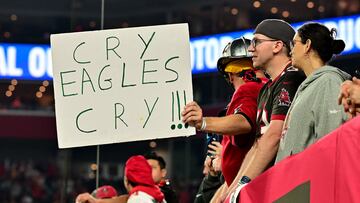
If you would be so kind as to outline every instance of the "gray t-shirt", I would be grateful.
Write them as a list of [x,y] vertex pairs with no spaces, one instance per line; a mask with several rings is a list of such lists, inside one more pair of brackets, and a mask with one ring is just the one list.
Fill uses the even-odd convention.
[[339,126],[346,121],[347,117],[342,106],[337,104],[337,99],[340,92],[340,86],[345,80],[350,78],[350,75],[332,66],[323,66],[305,79],[303,83],[299,86],[292,104],[285,119],[282,135],[276,159],[276,163],[290,155],[298,153],[302,151],[310,145]]

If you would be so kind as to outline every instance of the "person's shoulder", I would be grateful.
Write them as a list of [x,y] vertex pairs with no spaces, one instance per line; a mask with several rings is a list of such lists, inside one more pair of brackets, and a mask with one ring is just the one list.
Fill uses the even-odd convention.
[[346,79],[340,75],[334,72],[329,72],[325,73],[316,79],[316,84],[321,85],[325,85],[329,87],[332,85],[340,86]]
[[152,196],[151,196],[146,193],[141,191],[138,191],[130,195],[129,199],[128,199],[127,203],[136,203],[141,202],[145,203],[149,202],[147,203],[152,203],[153,201],[153,200]]
[[351,79],[351,77],[348,73],[343,71],[340,69],[336,67],[330,66],[325,66],[327,69],[328,70],[324,73],[330,78],[334,80],[338,80],[343,81]]
[[303,71],[296,68],[292,66],[290,66],[284,71],[282,76],[281,77],[280,81],[291,84],[292,83],[298,85],[306,79],[306,76],[304,72]]
[[303,71],[292,66],[289,66],[284,72],[284,77],[287,78],[295,78],[293,77],[300,78],[304,78],[305,80],[306,76],[305,73]]
[[269,89],[269,84],[271,84],[271,80],[267,80],[269,81],[264,82],[262,86],[259,91],[259,95],[265,94],[264,93],[265,91]]
[[259,93],[261,88],[263,87],[264,83],[258,82],[246,82],[246,83],[240,86],[234,93],[234,97],[237,98],[251,98],[256,99]]
[[256,82],[250,81],[252,82],[247,82],[239,87],[239,89],[243,91],[246,90],[252,91],[255,90],[260,90],[267,81],[263,81],[263,80],[260,82]]

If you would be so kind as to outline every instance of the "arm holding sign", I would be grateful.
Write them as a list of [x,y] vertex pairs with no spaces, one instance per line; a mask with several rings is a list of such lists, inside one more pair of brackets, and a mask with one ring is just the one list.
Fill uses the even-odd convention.
[[249,133],[251,130],[251,125],[245,117],[241,114],[234,114],[223,117],[203,117],[202,110],[200,106],[195,102],[191,102],[186,105],[182,114],[183,118],[183,122],[187,123],[191,126],[195,127],[197,130],[207,132],[222,134],[234,135],[241,134]]

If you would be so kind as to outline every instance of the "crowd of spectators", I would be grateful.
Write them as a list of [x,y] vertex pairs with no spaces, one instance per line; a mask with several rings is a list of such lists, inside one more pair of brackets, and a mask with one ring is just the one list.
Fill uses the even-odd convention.
[[[95,190],[95,176],[91,177],[84,175],[78,175],[79,171],[73,170],[68,177],[64,177],[64,173],[57,163],[51,161],[41,160],[43,161],[21,160],[11,160],[8,159],[0,161],[0,202],[5,203],[53,203],[74,202],[77,195],[83,192]],[[177,195],[180,202],[191,202],[194,198],[200,180],[194,180],[187,184],[182,181],[175,179],[172,182]],[[98,181],[102,184],[106,184],[114,186],[120,194],[126,194],[125,189],[123,186],[123,178],[114,179],[112,178],[108,179],[103,177]],[[88,165],[84,163],[83,165]]]

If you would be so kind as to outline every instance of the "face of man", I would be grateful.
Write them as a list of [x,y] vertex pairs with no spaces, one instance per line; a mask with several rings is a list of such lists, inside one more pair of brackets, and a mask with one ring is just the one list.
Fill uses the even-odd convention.
[[131,190],[131,186],[128,181],[126,176],[125,174],[123,181],[125,187],[128,192],[132,191]]
[[274,50],[274,46],[277,40],[272,39],[264,35],[260,34],[254,34],[254,37],[248,49],[249,52],[252,52],[253,56],[252,58],[253,64],[254,67],[260,69],[266,70],[266,67],[269,61],[273,58],[274,54],[273,52]]
[[244,82],[242,78],[238,76],[237,77],[237,73],[227,73],[229,77],[229,81],[232,85],[236,91],[242,84],[244,84]]
[[151,167],[152,169],[152,177],[155,183],[158,184],[159,184],[162,179],[165,178],[166,174],[166,169],[161,169],[161,168],[158,161],[153,159],[148,159],[147,161]]

